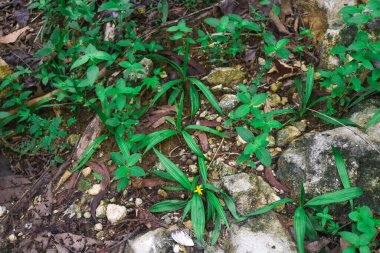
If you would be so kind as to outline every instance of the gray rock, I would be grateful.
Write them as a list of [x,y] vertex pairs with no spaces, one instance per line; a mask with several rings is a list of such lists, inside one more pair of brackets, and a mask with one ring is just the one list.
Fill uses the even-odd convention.
[[125,253],[166,253],[174,244],[170,237],[170,233],[169,233],[163,228],[158,228],[147,232],[138,236],[134,239],[128,242],[130,250]]
[[[363,102],[355,106],[349,113],[345,115],[345,119],[346,118],[352,121],[360,126],[364,128],[368,123],[371,119],[374,114],[380,109],[380,100],[376,99],[371,99]],[[372,125],[367,129],[365,130],[368,135],[369,139],[370,140],[374,142],[379,142],[380,144],[380,121],[378,121],[378,122]]]
[[237,98],[237,96],[233,94],[227,94],[223,95],[219,103],[219,105],[224,113],[228,113],[231,111],[238,105],[239,101]]
[[242,67],[238,65],[239,66],[231,67],[216,68],[213,70],[205,77],[201,80],[207,80],[207,82],[213,85],[217,85],[221,84],[226,87],[233,88],[234,84],[236,84],[243,81],[245,74],[242,70]]
[[134,71],[126,78],[131,81],[141,80],[147,77],[152,73],[154,68],[153,61],[150,59],[144,57],[144,58],[138,63],[142,65],[142,69]]
[[[310,197],[337,190],[343,188],[336,168],[335,161],[332,154],[331,145],[335,146],[342,152],[351,181],[351,185],[363,188],[364,192],[363,196],[357,199],[356,203],[368,205],[376,212],[380,212],[380,156],[368,142],[369,136],[352,127],[341,127],[335,129],[317,133],[309,133],[295,140],[290,144],[288,149],[284,151],[278,161],[276,174],[278,178],[295,192],[299,191],[301,182],[304,182],[305,190],[308,197]],[[380,150],[380,145],[375,143],[375,147]]]
[[[271,253],[275,252],[282,253],[292,253],[297,251],[294,243],[273,212],[269,212],[263,215],[256,216],[238,224],[231,224],[230,238],[226,239],[226,252],[233,253],[258,253]],[[245,173],[241,173],[235,175],[229,176],[222,179],[222,184],[229,194],[233,196],[236,201],[237,210],[239,214],[245,214],[278,200],[279,198],[274,191],[262,178],[255,175],[249,175]]]

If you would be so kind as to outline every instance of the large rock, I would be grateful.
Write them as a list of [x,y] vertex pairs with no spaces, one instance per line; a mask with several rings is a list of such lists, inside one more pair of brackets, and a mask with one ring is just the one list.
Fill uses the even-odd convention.
[[[238,224],[231,224],[230,237],[226,239],[226,252],[231,253],[293,253],[297,252],[294,243],[277,218],[273,211],[263,215],[253,217],[245,221]],[[228,193],[233,196],[236,201],[237,210],[239,214],[245,214],[271,203],[279,199],[275,192],[262,178],[255,175],[249,175],[245,173],[241,173],[235,175],[224,177],[222,181],[223,186]]]
[[238,65],[239,66],[231,67],[215,68],[215,69],[211,71],[209,75],[203,78],[203,80],[207,80],[208,83],[214,85],[219,85],[221,84],[226,87],[233,88],[233,86],[244,80],[245,74],[242,70],[242,67]]
[[227,94],[223,95],[219,103],[219,105],[223,112],[227,114],[231,111],[238,105],[239,101],[237,98],[237,96],[233,94]]
[[158,228],[147,232],[138,236],[134,239],[129,241],[129,245],[130,251],[127,253],[165,253],[170,248],[174,245],[173,241],[171,240],[170,235],[164,228]]
[[342,184],[337,171],[335,161],[331,149],[332,144],[341,151],[347,167],[352,186],[357,186],[362,187],[365,192],[362,197],[358,198],[358,203],[368,205],[376,212],[380,213],[380,158],[379,154],[374,148],[380,149],[379,143],[374,143],[369,140],[379,137],[370,137],[356,128],[350,127],[342,127],[318,133],[309,133],[300,138],[295,140],[290,144],[288,149],[282,154],[278,161],[276,174],[278,178],[295,192],[299,191],[301,182],[304,182],[305,190],[309,197],[337,190],[342,188]]

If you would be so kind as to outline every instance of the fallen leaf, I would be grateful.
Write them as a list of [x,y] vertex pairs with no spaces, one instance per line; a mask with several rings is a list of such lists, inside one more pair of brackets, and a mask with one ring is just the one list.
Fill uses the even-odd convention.
[[208,152],[209,145],[208,147],[208,142],[207,135],[203,132],[199,131],[195,131],[197,132],[194,132],[194,136],[198,137],[199,140],[201,145],[202,150],[206,152],[207,150]]
[[110,182],[110,175],[108,169],[103,163],[95,162],[88,162],[89,167],[96,173],[100,174],[102,176],[101,187],[101,191],[95,196],[91,202],[90,206],[91,208],[91,215],[94,220],[97,221],[96,216],[96,209],[98,206],[101,200],[106,193]]
[[273,174],[273,172],[271,168],[267,167],[265,167],[264,172],[264,176],[267,182],[273,187],[277,188],[279,190],[283,190],[285,192],[290,192],[290,190],[284,185],[277,180]]
[[30,27],[28,26],[25,27],[20,29],[5,36],[0,37],[0,44],[7,44],[16,42],[20,35],[26,31],[30,29]]

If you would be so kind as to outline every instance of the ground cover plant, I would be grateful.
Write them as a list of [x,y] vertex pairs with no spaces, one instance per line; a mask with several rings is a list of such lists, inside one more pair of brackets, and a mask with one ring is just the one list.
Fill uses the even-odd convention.
[[[344,158],[338,148],[331,147],[342,187],[338,190],[307,198],[302,182],[298,193],[281,190],[281,198],[242,215],[233,195],[221,186],[221,179],[230,173],[229,169],[265,177],[270,184],[288,189],[267,172],[274,168],[282,150],[274,136],[284,129],[304,120],[310,123],[305,128],[310,131],[350,125],[366,131],[380,122],[380,109],[376,110],[363,127],[344,118],[344,114],[356,105],[371,98],[378,99],[380,74],[380,41],[368,28],[380,18],[380,2],[376,0],[344,7],[339,12],[345,25],[354,31],[352,42],[340,43],[326,53],[340,63],[330,68],[319,68],[316,59],[312,28],[303,21],[285,25],[278,21],[286,8],[275,0],[237,6],[209,2],[160,0],[151,2],[123,0],[100,1],[90,0],[71,0],[63,1],[33,0],[27,3],[0,5],[0,11],[7,12],[14,8],[17,25],[23,24],[20,15],[24,15],[35,31],[32,44],[29,38],[18,42],[31,48],[27,56],[0,67],[0,127],[1,155],[9,158],[19,169],[6,175],[12,177],[18,174],[32,180],[54,174],[53,178],[36,181],[34,192],[43,192],[43,181],[47,186],[45,214],[40,209],[32,215],[34,219],[63,214],[52,231],[75,234],[66,227],[73,219],[81,220],[82,213],[66,211],[76,209],[75,203],[88,204],[84,211],[94,224],[111,223],[134,237],[143,227],[148,229],[162,226],[161,218],[171,214],[178,218],[176,222],[181,229],[188,220],[189,235],[194,235],[198,247],[212,252],[226,241],[231,225],[245,222],[249,219],[285,208],[284,216],[294,230],[294,239],[299,252],[307,252],[307,242],[320,242],[323,237],[330,237],[330,245],[322,245],[318,252],[331,252],[332,245],[343,252],[377,252],[379,248],[379,235],[380,220],[370,207],[355,204],[355,199],[365,194],[361,188],[352,186]],[[76,247],[72,252],[89,250],[92,238],[113,240],[114,246],[96,246],[106,252],[131,238],[118,237],[120,230],[99,234],[103,229],[91,228],[82,237],[91,239],[79,251]],[[4,249],[24,251],[32,247],[33,235],[26,233],[24,244],[17,240],[16,232],[7,237]],[[243,78],[231,72],[217,80],[234,80],[227,84],[214,83],[206,73],[236,64]],[[108,211],[102,216],[97,214],[103,202],[114,203],[116,199],[125,213],[119,221],[113,221]],[[224,154],[230,161],[226,172],[214,168]],[[12,41],[6,36],[0,36],[0,45],[8,45],[4,52],[12,51],[9,45],[17,41],[19,34]],[[348,206],[342,218],[337,219],[337,203]],[[41,197],[29,200],[35,207],[44,202]],[[75,192],[95,196],[90,200],[78,197]],[[10,23],[1,32],[19,28]],[[222,103],[225,93],[235,98]],[[68,205],[64,211],[57,203]],[[130,221],[128,229],[122,226]],[[62,222],[70,215],[69,222]],[[79,226],[73,229],[81,233]]]

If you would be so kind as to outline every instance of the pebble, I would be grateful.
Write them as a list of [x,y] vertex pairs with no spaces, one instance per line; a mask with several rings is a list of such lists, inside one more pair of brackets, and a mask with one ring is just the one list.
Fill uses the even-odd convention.
[[105,234],[104,231],[99,231],[96,235],[97,238],[100,239],[104,239]]
[[89,212],[85,212],[83,216],[85,216],[83,217],[87,219],[91,218],[91,213]]
[[166,191],[162,189],[159,189],[157,193],[158,195],[164,198],[167,198],[168,195]]
[[188,165],[192,165],[194,163],[193,160],[189,159],[187,159],[186,164]]
[[282,83],[280,82],[276,82],[272,84],[270,89],[271,89],[272,92],[276,93],[282,85]]
[[177,244],[176,243],[173,247],[173,252],[175,253],[179,253],[181,250],[180,246]]
[[266,60],[260,57],[258,59],[258,63],[260,66],[264,66],[266,64]]
[[108,220],[111,224],[116,224],[126,217],[127,213],[127,210],[125,206],[122,206],[114,204],[110,204],[107,206],[106,215],[106,216]]
[[96,208],[96,217],[99,218],[105,218],[106,216],[106,214],[107,206],[105,202],[101,201],[100,205]]
[[94,184],[87,192],[88,194],[94,196],[98,194],[101,190],[101,185],[99,184]]
[[197,161],[198,157],[196,155],[192,155],[191,158],[191,160],[195,161],[193,162]]
[[103,229],[103,225],[101,223],[97,223],[96,225],[95,223],[94,230],[97,231],[102,231]]
[[87,167],[83,169],[82,172],[83,176],[86,177],[87,177],[91,174],[92,170],[90,167]]
[[8,239],[10,243],[14,243],[18,240],[17,239],[16,235],[12,234],[10,235],[9,235],[7,239]]
[[0,206],[0,217],[1,217],[6,214],[7,210],[5,206]]
[[190,165],[189,168],[190,173],[195,174],[199,173],[198,172],[198,168],[197,165]]
[[260,165],[255,169],[260,172],[264,171],[264,166],[262,165]]
[[136,207],[138,207],[142,205],[143,204],[143,200],[140,198],[136,198],[135,203]]
[[223,117],[220,116],[216,118],[216,120],[219,124],[220,123],[223,121]]

